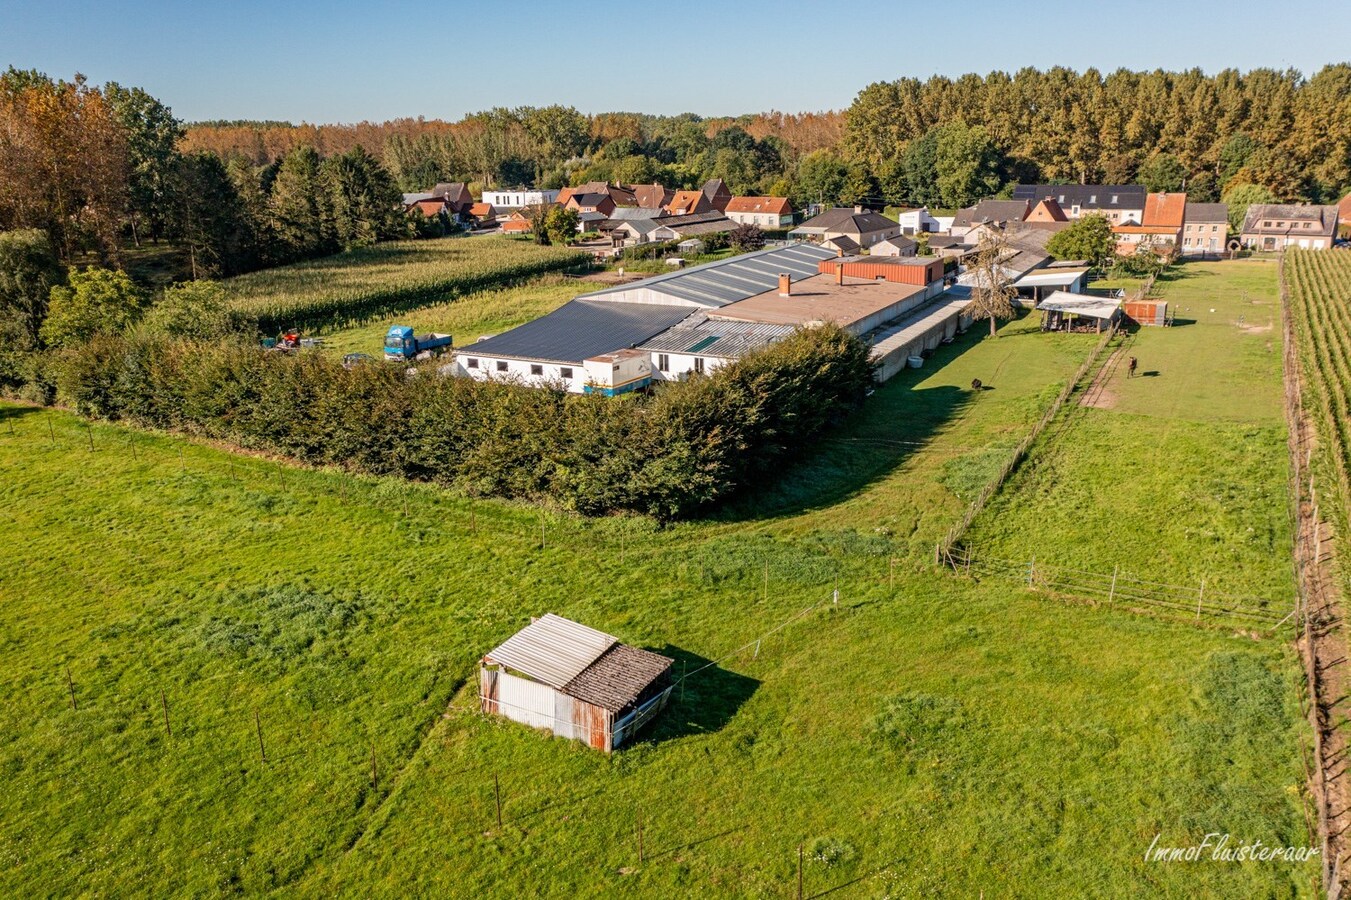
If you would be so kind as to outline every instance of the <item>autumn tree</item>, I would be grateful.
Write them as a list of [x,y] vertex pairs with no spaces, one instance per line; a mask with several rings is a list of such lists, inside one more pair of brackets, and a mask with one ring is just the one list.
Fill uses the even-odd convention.
[[55,81],[39,73],[9,69],[0,79],[0,230],[36,228],[44,229],[64,260],[88,248],[108,258],[116,258],[127,199],[129,171],[126,136],[105,96],[78,74],[72,81]]
[[997,320],[1006,320],[1012,318],[1015,312],[1012,301],[1017,295],[1012,279],[1003,265],[1010,253],[1004,233],[996,229],[987,229],[981,238],[974,262],[970,268],[971,300],[965,310],[975,318],[988,318],[990,335],[995,338],[997,331]]

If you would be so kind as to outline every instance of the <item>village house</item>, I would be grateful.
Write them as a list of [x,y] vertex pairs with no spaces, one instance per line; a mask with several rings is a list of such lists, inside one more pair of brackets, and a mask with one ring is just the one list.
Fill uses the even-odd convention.
[[903,235],[910,236],[921,233],[935,233],[943,230],[943,225],[941,221],[931,215],[927,206],[922,206],[917,208],[902,210],[897,217],[898,223],[901,227]]
[[1011,222],[1022,222],[1031,211],[1032,205],[1028,200],[1001,200],[987,199],[979,202],[973,206],[959,210],[954,217],[949,233],[954,237],[967,238],[968,243],[976,243],[971,238],[971,232],[983,225],[989,225],[1001,228]]
[[838,238],[848,238],[857,248],[866,249],[877,243],[901,235],[901,228],[899,223],[878,213],[867,211],[861,206],[850,208],[834,208],[808,220],[789,232],[789,238],[800,238],[819,243]]
[[869,250],[870,256],[885,257],[912,257],[917,254],[918,246],[917,242],[907,237],[899,236],[885,240],[873,245]]
[[780,197],[733,197],[728,202],[724,211],[727,218],[738,224],[754,225],[764,229],[777,229],[789,227],[793,224],[793,209],[789,199]]
[[624,644],[612,636],[551,613],[533,621],[483,657],[480,666],[480,703],[482,712],[552,732],[555,736],[577,740],[608,754],[630,740],[665,707],[672,689],[672,658]]
[[1132,222],[1142,224],[1147,193],[1144,187],[1137,185],[1019,185],[1013,187],[1012,198],[1034,204],[1046,198],[1054,199],[1068,218],[1073,221],[1087,214],[1102,214],[1113,225]]
[[1187,202],[1185,210],[1183,232],[1180,252],[1186,256],[1223,253],[1226,248],[1228,225],[1228,205],[1223,203],[1195,203]]
[[706,195],[701,191],[677,191],[666,205],[665,209],[668,215],[679,216],[715,211],[713,206]]
[[496,224],[497,213],[492,204],[484,202],[480,202],[472,205],[467,214],[476,221],[478,226],[484,228],[491,227]]
[[1282,250],[1287,248],[1328,249],[1335,243],[1338,224],[1338,206],[1279,204],[1254,204],[1248,209],[1240,234],[1240,241],[1244,247],[1262,251]]
[[609,193],[601,192],[589,192],[581,193],[573,192],[564,204],[565,208],[576,210],[581,217],[591,213],[593,217],[606,218],[615,210],[615,204]]
[[1149,193],[1146,198],[1146,203],[1139,222],[1114,224],[1112,230],[1116,240],[1116,252],[1121,255],[1129,255],[1138,251],[1142,247],[1148,247],[1161,254],[1173,253],[1181,244],[1186,208],[1186,193]]
[[438,183],[430,193],[433,198],[439,198],[444,200],[450,213],[456,216],[467,215],[469,210],[475,201],[466,184],[458,182],[454,183]]
[[1341,228],[1341,232],[1344,237],[1351,237],[1351,193],[1349,193],[1338,203],[1338,217]]
[[501,211],[520,209],[527,207],[551,204],[557,200],[560,191],[553,189],[517,189],[513,190],[483,190],[481,201]]
[[726,184],[720,178],[714,178],[709,180],[702,186],[701,191],[708,202],[710,207],[724,213],[733,196]]

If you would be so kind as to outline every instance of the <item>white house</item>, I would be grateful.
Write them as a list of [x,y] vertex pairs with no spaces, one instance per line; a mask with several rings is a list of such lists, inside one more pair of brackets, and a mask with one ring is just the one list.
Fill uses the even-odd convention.
[[795,326],[720,319],[695,312],[684,321],[639,345],[639,349],[650,355],[654,380],[683,380],[693,374],[710,373],[747,353],[784,339],[793,333]]
[[523,208],[529,206],[535,206],[553,204],[559,196],[559,191],[554,189],[522,189],[520,190],[484,190],[482,196],[482,201],[498,209],[507,208]]
[[762,228],[777,229],[791,226],[793,222],[793,208],[788,199],[780,197],[733,197],[728,201],[725,213],[727,218],[739,224],[754,225]]
[[927,206],[922,206],[916,209],[905,210],[897,216],[903,235],[910,236],[920,233],[929,233],[943,231],[941,222],[930,214]]

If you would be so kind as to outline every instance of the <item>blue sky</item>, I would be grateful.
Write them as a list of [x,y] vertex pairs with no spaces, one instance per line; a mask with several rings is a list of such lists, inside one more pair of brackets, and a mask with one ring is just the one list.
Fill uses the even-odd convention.
[[534,2],[351,3],[286,0],[199,3],[0,0],[0,64],[144,87],[185,119],[244,118],[340,123],[408,116],[451,119],[490,106],[546,105],[557,102],[588,112],[616,110],[717,115],[768,110],[807,111],[847,107],[858,90],[874,81],[1057,64],[1104,69],[1294,67],[1310,74],[1326,63],[1351,59],[1351,16],[1334,14],[1334,5],[1292,5],[1275,14],[1269,3],[1081,2],[930,3],[710,2],[657,3],[586,0],[565,4]]

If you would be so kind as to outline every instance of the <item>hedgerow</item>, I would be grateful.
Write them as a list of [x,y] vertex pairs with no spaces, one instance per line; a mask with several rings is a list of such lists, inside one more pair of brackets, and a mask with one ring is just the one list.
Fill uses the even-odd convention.
[[59,397],[83,415],[203,435],[317,464],[438,483],[471,493],[551,502],[587,514],[632,511],[664,518],[686,517],[739,489],[774,479],[775,466],[860,402],[872,378],[867,346],[835,326],[801,332],[707,376],[660,386],[653,394],[612,399],[435,375],[429,368],[410,378],[400,366],[365,365],[349,369],[323,353],[269,354],[245,343],[175,341],[143,332],[121,337],[102,337],[65,353],[58,368]]

